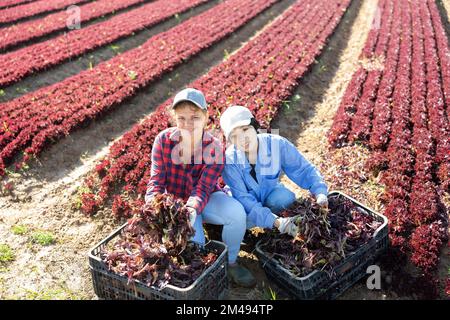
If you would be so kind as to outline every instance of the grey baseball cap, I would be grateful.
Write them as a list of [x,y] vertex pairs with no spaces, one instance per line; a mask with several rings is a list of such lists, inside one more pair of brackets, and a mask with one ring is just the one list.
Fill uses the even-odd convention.
[[172,107],[173,108],[179,103],[185,101],[191,102],[203,110],[207,110],[207,105],[206,100],[202,92],[196,89],[192,88],[186,88],[177,93],[173,100]]

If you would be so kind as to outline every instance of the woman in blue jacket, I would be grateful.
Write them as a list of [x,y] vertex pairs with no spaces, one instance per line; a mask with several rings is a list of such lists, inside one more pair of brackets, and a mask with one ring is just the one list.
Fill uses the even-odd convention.
[[293,144],[286,139],[278,135],[263,133],[257,134],[258,125],[251,112],[247,108],[240,106],[233,106],[226,109],[219,122],[229,145],[226,151],[226,164],[222,175],[225,182],[231,190],[232,196],[242,204],[247,214],[247,228],[255,227],[270,228],[276,227],[281,233],[285,233],[295,236],[297,232],[297,228],[293,222],[292,218],[279,218],[276,214],[288,207],[295,201],[295,194],[278,181],[282,171],[294,182],[303,189],[308,189],[315,197],[318,204],[323,207],[328,207],[327,197],[328,193],[327,186],[317,169],[307,160],[301,154]]

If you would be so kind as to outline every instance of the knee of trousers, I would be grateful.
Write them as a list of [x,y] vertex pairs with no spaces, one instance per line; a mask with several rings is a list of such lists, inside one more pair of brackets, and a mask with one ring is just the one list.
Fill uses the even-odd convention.
[[295,200],[295,195],[293,192],[286,188],[282,189],[279,189],[270,194],[266,201],[266,205],[274,211],[276,211],[284,209],[290,206]]
[[232,201],[223,208],[225,212],[224,211],[224,216],[227,216],[226,220],[228,225],[231,225],[239,227],[240,226],[245,229],[247,218],[247,216],[244,208],[241,203],[234,199],[231,199],[234,201]]

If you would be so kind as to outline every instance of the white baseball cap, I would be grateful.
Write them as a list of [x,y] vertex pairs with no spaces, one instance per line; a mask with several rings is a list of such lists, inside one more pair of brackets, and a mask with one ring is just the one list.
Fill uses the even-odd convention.
[[229,136],[233,129],[242,126],[248,125],[251,123],[251,119],[254,118],[251,112],[248,108],[241,106],[231,106],[225,110],[220,119],[220,125],[224,133],[227,140],[228,140]]
[[191,102],[192,103],[198,107],[203,110],[207,110],[207,105],[205,97],[202,92],[196,89],[192,88],[186,88],[177,93],[173,100],[172,107],[173,108],[179,103],[185,101]]

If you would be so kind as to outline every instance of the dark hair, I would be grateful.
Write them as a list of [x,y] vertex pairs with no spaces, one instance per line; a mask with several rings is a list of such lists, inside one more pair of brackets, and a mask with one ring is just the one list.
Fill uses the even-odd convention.
[[252,119],[251,117],[251,121],[249,125],[254,127],[255,131],[256,130],[257,132],[260,127],[260,125],[258,121],[253,117]]

